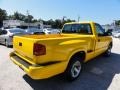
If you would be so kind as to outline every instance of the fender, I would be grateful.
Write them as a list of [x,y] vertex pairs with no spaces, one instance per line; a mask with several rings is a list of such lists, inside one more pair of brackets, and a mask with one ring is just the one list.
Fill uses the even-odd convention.
[[[69,53],[67,54],[67,57],[66,57],[67,60],[69,62],[70,59],[72,56],[78,52],[82,51],[84,52],[87,53],[87,46],[88,46],[88,44],[86,40],[69,40],[69,41],[65,41],[65,42],[60,43],[59,45],[69,45],[70,46],[70,45],[73,45],[74,48],[71,47],[71,50],[69,50]],[[74,46],[76,46],[74,47]],[[75,48],[75,47],[77,47]]]

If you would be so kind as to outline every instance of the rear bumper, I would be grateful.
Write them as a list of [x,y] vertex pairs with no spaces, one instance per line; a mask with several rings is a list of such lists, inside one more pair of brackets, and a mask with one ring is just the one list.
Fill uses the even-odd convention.
[[11,53],[10,54],[10,59],[18,66],[24,71],[26,72],[28,76],[29,76],[33,79],[43,79],[51,77],[64,72],[67,66],[67,62],[59,62],[51,64],[47,64],[49,65],[45,64],[45,65],[31,64],[27,62],[20,57],[18,56],[13,52]]

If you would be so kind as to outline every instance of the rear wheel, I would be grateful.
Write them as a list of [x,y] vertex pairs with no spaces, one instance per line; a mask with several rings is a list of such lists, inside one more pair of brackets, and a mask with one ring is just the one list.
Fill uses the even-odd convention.
[[70,81],[72,81],[78,78],[81,72],[82,67],[82,63],[80,62],[80,58],[76,57],[73,57],[70,61],[67,68],[65,72],[66,78]]

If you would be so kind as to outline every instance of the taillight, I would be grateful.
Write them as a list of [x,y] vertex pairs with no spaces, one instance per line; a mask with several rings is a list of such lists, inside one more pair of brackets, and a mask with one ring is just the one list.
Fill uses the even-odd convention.
[[33,54],[36,56],[45,55],[46,53],[46,47],[45,46],[41,44],[35,43],[33,49]]

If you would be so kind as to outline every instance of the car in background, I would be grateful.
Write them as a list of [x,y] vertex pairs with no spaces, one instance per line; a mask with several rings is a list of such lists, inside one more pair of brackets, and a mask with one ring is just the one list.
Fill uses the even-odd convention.
[[120,37],[120,30],[116,31],[113,31],[112,34],[113,37],[118,38]]
[[23,29],[17,28],[13,28],[9,29],[6,29],[0,30],[0,44],[4,44],[8,47],[12,45],[14,44],[12,43],[13,41],[13,36],[17,35],[21,35],[25,34],[25,31]]
[[120,33],[118,33],[113,36],[116,38],[120,38]]
[[43,31],[43,30],[35,28],[29,28],[25,30],[26,34],[45,34]]
[[58,29],[46,28],[42,30],[46,33],[44,34],[60,34],[60,30]]

